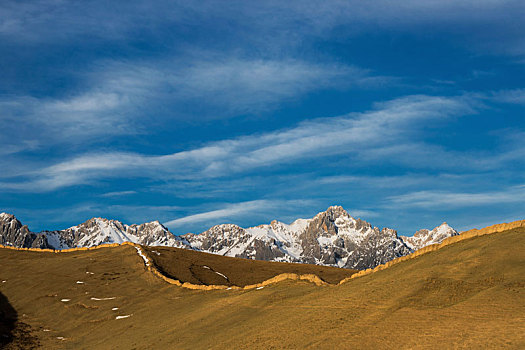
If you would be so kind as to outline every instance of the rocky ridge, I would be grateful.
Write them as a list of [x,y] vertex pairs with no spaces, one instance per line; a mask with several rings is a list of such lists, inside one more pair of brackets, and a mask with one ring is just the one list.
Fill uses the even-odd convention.
[[441,243],[444,239],[449,237],[459,235],[459,233],[451,227],[445,222],[432,230],[423,229],[418,231],[412,236],[401,236],[401,238],[410,249],[414,250],[418,250],[426,246],[433,244]]
[[13,215],[5,213],[0,213],[0,245],[29,248],[40,248],[44,249],[49,248],[54,249],[49,244],[45,235],[37,234],[30,231],[26,225],[24,225]]
[[21,247],[61,249],[80,247],[89,247],[107,243],[121,243],[127,241],[150,246],[166,246],[183,248],[227,256],[260,260],[303,263],[359,269],[372,268],[430,244],[440,243],[444,238],[459,234],[445,223],[432,230],[420,230],[412,237],[398,236],[396,231],[388,228],[380,229],[363,220],[352,218],[341,206],[333,206],[309,219],[299,219],[288,225],[275,220],[269,224],[246,228],[231,224],[217,225],[202,233],[176,236],[160,223],[155,221],[139,225],[125,225],[118,221],[99,218],[93,218],[79,225],[58,231],[31,232],[12,215],[4,213],[0,214],[0,244]]

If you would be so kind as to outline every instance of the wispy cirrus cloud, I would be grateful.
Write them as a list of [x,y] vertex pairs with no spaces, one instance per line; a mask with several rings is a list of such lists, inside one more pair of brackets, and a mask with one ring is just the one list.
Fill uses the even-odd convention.
[[222,205],[223,208],[190,215],[171,220],[164,223],[167,227],[177,227],[190,224],[212,222],[217,222],[221,220],[230,220],[233,218],[249,214],[262,209],[266,208],[270,205],[275,205],[268,200],[255,200],[251,201]]
[[[290,59],[270,60],[217,56],[204,59],[191,56],[172,61],[150,62],[100,62],[92,72],[83,74],[83,89],[75,94],[61,97],[0,96],[0,139],[12,153],[48,147],[57,144],[98,144],[117,136],[150,133],[148,126],[152,120],[158,123],[181,122],[188,118],[193,121],[236,117],[240,114],[251,114],[270,110],[283,103],[316,91],[331,89],[345,89],[353,87],[366,87],[393,81],[393,78],[376,76],[366,69],[338,64],[322,64]],[[16,138],[10,137],[15,133],[21,136]]]
[[[189,2],[185,1],[158,1],[154,7],[143,1],[126,2],[126,7],[118,2],[110,3],[95,1],[88,4],[66,3],[59,1],[36,1],[30,2],[4,1],[0,13],[0,35],[10,38],[32,42],[69,42],[83,36],[90,42],[94,40],[130,40],[139,33],[155,40],[161,31],[170,31],[174,27],[187,27],[195,23],[203,23],[202,31],[208,35],[203,38],[211,37],[210,30],[215,24],[224,28],[221,39],[233,47],[239,41],[282,51],[288,46],[300,45],[303,38],[328,36],[335,27],[340,35],[349,35],[376,28],[405,31],[432,26],[434,30],[449,31],[453,30],[455,35],[462,35],[464,41],[476,43],[478,49],[489,49],[523,55],[523,40],[519,26],[525,7],[520,0],[494,1],[490,0],[458,2],[454,1],[410,1],[393,2],[385,0],[368,3],[358,1],[316,1],[268,1],[257,3],[238,1],[218,4],[212,1]],[[118,17],[112,16],[116,12],[120,13]]]
[[[310,213],[313,208],[315,214],[318,210],[315,206],[319,203],[312,199],[304,200],[263,199],[255,200],[230,203],[216,203],[213,209],[202,211],[205,208],[194,208],[199,213],[187,215],[163,223],[175,232],[177,232],[181,229],[196,227],[209,227],[218,223],[239,223],[242,221],[246,222],[246,217],[250,218],[248,222],[252,225],[258,225],[267,222],[263,221],[272,213],[279,212],[279,217],[271,218],[287,222],[299,218],[295,215]],[[370,211],[365,213],[371,214]]]
[[525,205],[525,185],[516,185],[499,191],[469,192],[429,191],[417,191],[397,196],[389,197],[389,202],[394,204],[399,207],[410,208],[436,208],[445,207],[450,208],[473,207],[487,205],[510,203],[520,203]]
[[514,104],[525,105],[525,89],[511,89],[505,90],[494,91],[490,94],[489,94],[488,98],[498,102]]
[[[345,154],[361,161],[389,160],[394,162],[400,159],[407,163],[421,166],[420,162],[436,149],[433,145],[428,145],[422,140],[416,145],[418,130],[432,121],[476,112],[477,103],[468,97],[409,96],[378,105],[371,111],[338,117],[313,120],[301,123],[294,128],[224,140],[207,144],[202,147],[167,155],[151,156],[135,153],[112,152],[95,154],[87,154],[15,177],[1,183],[0,188],[10,190],[50,191],[63,187],[81,184],[92,184],[103,178],[117,178],[122,175],[155,179],[170,179],[215,178],[234,173],[244,173],[267,167],[274,167],[291,162],[297,163],[308,159]],[[463,161],[469,161],[471,166],[494,165],[494,159],[485,164],[465,155]],[[444,160],[438,164],[443,167],[456,155],[448,155],[446,150],[440,148]],[[440,160],[435,156],[432,160],[434,166]],[[447,166],[458,166],[454,163]]]
[[254,58],[197,51],[175,59],[152,62],[103,62],[93,76],[96,82],[100,80],[107,90],[125,96],[135,97],[142,96],[142,100],[153,99],[167,103],[193,103],[197,102],[201,105],[215,108],[220,107],[218,114],[225,113],[254,112],[274,108],[274,103],[324,89],[375,86],[393,81],[393,77],[379,76],[364,68],[336,63],[316,63],[290,58],[270,59]]
[[115,197],[119,197],[123,196],[132,195],[137,193],[137,191],[132,190],[129,190],[125,191],[120,191],[108,192],[101,195],[103,197],[110,197],[108,198]]
[[2,114],[1,122],[5,132],[10,123],[18,128],[31,128],[36,127],[40,129],[45,128],[49,131],[56,129],[62,138],[67,139],[70,134],[76,137],[80,134],[93,135],[104,133],[110,134],[115,133],[130,132],[124,125],[130,122],[130,118],[122,114],[122,109],[128,102],[126,96],[117,94],[113,92],[106,92],[98,91],[60,99],[44,98],[38,98],[26,96],[9,96],[0,99],[0,110]]

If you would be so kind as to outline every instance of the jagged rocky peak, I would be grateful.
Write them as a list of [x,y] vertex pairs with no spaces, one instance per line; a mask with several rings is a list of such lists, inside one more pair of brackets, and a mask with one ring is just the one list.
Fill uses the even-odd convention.
[[0,223],[1,227],[5,230],[7,229],[14,230],[19,230],[23,228],[29,232],[29,231],[26,226],[21,223],[14,215],[6,213],[0,213]]
[[305,230],[299,237],[302,250],[301,257],[304,262],[342,267],[363,269],[376,266],[399,256],[408,254],[410,250],[397,235],[396,231],[388,228],[380,229],[363,220],[353,218],[340,206],[333,206],[318,214],[311,220]]
[[0,213],[0,232],[16,231],[21,230],[23,226],[28,232],[27,226],[24,226],[22,224],[14,215],[6,213]]
[[[269,226],[274,230],[283,230],[288,228],[288,225],[285,224],[277,220],[272,220]],[[266,225],[260,225],[259,227],[263,228]]]
[[418,231],[412,236],[401,236],[406,245],[413,250],[417,250],[429,245],[441,243],[446,238],[458,235],[459,233],[445,222],[431,230],[426,229],[422,229]]
[[4,212],[0,213],[0,221],[10,221],[14,219],[16,219],[14,215],[7,213]]
[[326,211],[318,213],[314,218],[310,221],[309,226],[310,229],[314,228],[320,231],[330,234],[336,234],[339,227],[346,226],[355,221],[341,206],[330,206]]
[[306,230],[306,235],[315,235],[328,236],[344,234],[350,234],[355,237],[357,233],[367,234],[366,233],[374,229],[371,224],[363,220],[354,218],[341,206],[331,206],[326,211],[318,213],[313,219],[309,220]]
[[205,231],[200,234],[189,233],[180,237],[191,244],[191,248],[218,254],[225,255],[229,248],[237,244],[245,243],[248,239],[248,235],[246,235],[246,230],[234,224],[219,224],[221,225],[216,225]]
[[201,236],[220,236],[224,237],[237,236],[241,235],[245,233],[245,229],[242,228],[237,225],[233,224],[219,224],[221,225],[216,225],[198,235]]
[[0,213],[0,245],[28,248],[38,248],[47,249],[52,248],[48,243],[47,239],[44,235],[31,232],[26,225],[23,225],[14,215],[6,213]]

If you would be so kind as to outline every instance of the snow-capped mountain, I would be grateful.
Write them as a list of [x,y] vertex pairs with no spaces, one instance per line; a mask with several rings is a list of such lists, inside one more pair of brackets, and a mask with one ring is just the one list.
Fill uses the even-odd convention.
[[0,244],[22,247],[61,249],[80,247],[89,247],[107,243],[121,243],[127,241],[150,246],[169,246],[190,249],[227,256],[272,261],[305,263],[361,269],[370,268],[407,254],[429,244],[440,243],[444,238],[459,234],[449,226],[444,224],[432,230],[420,230],[412,237],[398,236],[396,231],[388,228],[379,229],[365,221],[353,218],[341,206],[333,206],[309,219],[299,219],[288,225],[274,220],[270,224],[247,228],[243,228],[232,224],[217,225],[200,234],[173,235],[169,230],[157,221],[136,225],[125,225],[118,221],[99,218],[93,218],[79,225],[58,231],[45,231],[41,233],[32,233],[13,216],[5,213],[0,214]]
[[57,249],[64,249],[76,247],[90,247],[102,244],[113,243],[121,243],[127,241],[144,245],[153,246],[163,246],[180,247],[185,246],[180,237],[174,235],[165,227],[159,222],[155,221],[138,225],[125,225],[118,221],[101,218],[93,218],[81,224],[59,231],[45,231],[49,244]]
[[396,231],[386,228],[381,230],[360,219],[353,219],[341,206],[333,206],[318,214],[313,219],[299,219],[289,225],[273,220],[270,225],[263,225],[245,229],[238,226],[229,224],[215,226],[199,235],[189,234],[183,236],[193,249],[228,256],[274,261],[295,262],[362,269],[376,266],[400,256],[408,254],[410,250],[397,235]]
[[432,230],[423,229],[418,231],[412,236],[401,236],[406,245],[413,250],[417,250],[429,245],[434,244],[441,243],[444,239],[453,236],[460,234],[445,222]]
[[89,247],[111,243],[121,243],[127,241],[144,245],[155,246],[188,247],[187,243],[181,237],[173,235],[169,230],[157,221],[142,224],[125,225],[118,221],[101,218],[93,218],[81,224],[64,230],[54,231],[46,231],[39,233],[30,232],[27,226],[23,226],[12,214],[0,213],[0,244],[9,246],[29,248],[46,248],[58,250],[81,247]]

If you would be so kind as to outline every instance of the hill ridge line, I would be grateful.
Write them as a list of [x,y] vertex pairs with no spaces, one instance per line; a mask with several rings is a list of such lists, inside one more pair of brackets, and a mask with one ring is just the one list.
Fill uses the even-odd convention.
[[401,257],[395,259],[371,269],[362,270],[342,280],[336,285],[325,282],[318,276],[314,274],[306,274],[302,275],[293,273],[286,273],[280,274],[262,282],[242,287],[236,286],[214,285],[199,285],[170,278],[161,273],[154,265],[149,257],[143,251],[140,245],[130,242],[106,244],[90,247],[75,248],[59,250],[32,248],[22,248],[0,245],[1,248],[24,251],[63,253],[94,250],[128,245],[137,248],[137,252],[142,258],[148,271],[168,283],[188,289],[199,290],[248,290],[263,287],[286,280],[304,280],[313,283],[318,286],[334,286],[343,284],[353,279],[371,274],[388,268],[404,261],[409,260],[440,249],[451,244],[476,237],[500,232],[521,227],[525,227],[525,220],[521,220],[512,222],[492,225],[481,229],[473,229],[463,232],[457,236],[449,237],[439,244],[430,245],[420,249],[408,255]]
[[306,274],[284,273],[275,276],[262,282],[241,287],[237,286],[213,285],[199,285],[170,278],[161,273],[154,265],[150,258],[145,254],[140,245],[130,242],[106,244],[91,247],[75,248],[60,250],[33,248],[22,248],[0,245],[0,248],[22,251],[44,252],[55,253],[68,253],[78,251],[84,251],[95,250],[105,248],[110,248],[127,245],[132,246],[140,250],[141,253],[136,254],[140,256],[145,263],[145,267],[153,274],[166,282],[184,288],[196,290],[248,290],[263,287],[286,280],[293,280],[297,281],[302,280],[310,282],[318,286],[332,285],[322,280],[319,276],[312,274]]
[[525,220],[520,220],[507,223],[496,224],[480,229],[473,229],[462,232],[458,235],[447,238],[438,244],[433,244],[422,248],[408,255],[397,258],[371,269],[362,270],[340,281],[338,285],[345,283],[353,279],[371,274],[388,268],[399,263],[403,262],[440,249],[446,246],[465,240],[480,236],[497,233],[521,227],[525,227]]
[[256,284],[247,285],[243,287],[236,286],[214,285],[199,285],[188,282],[182,282],[179,280],[170,278],[166,276],[156,267],[147,254],[145,254],[140,245],[135,245],[137,251],[140,249],[139,255],[142,257],[148,270],[161,279],[170,284],[176,285],[184,288],[196,290],[248,290],[263,287],[286,280],[305,280],[319,286],[331,285],[324,281],[318,276],[314,274],[306,274],[284,273],[280,274]]

